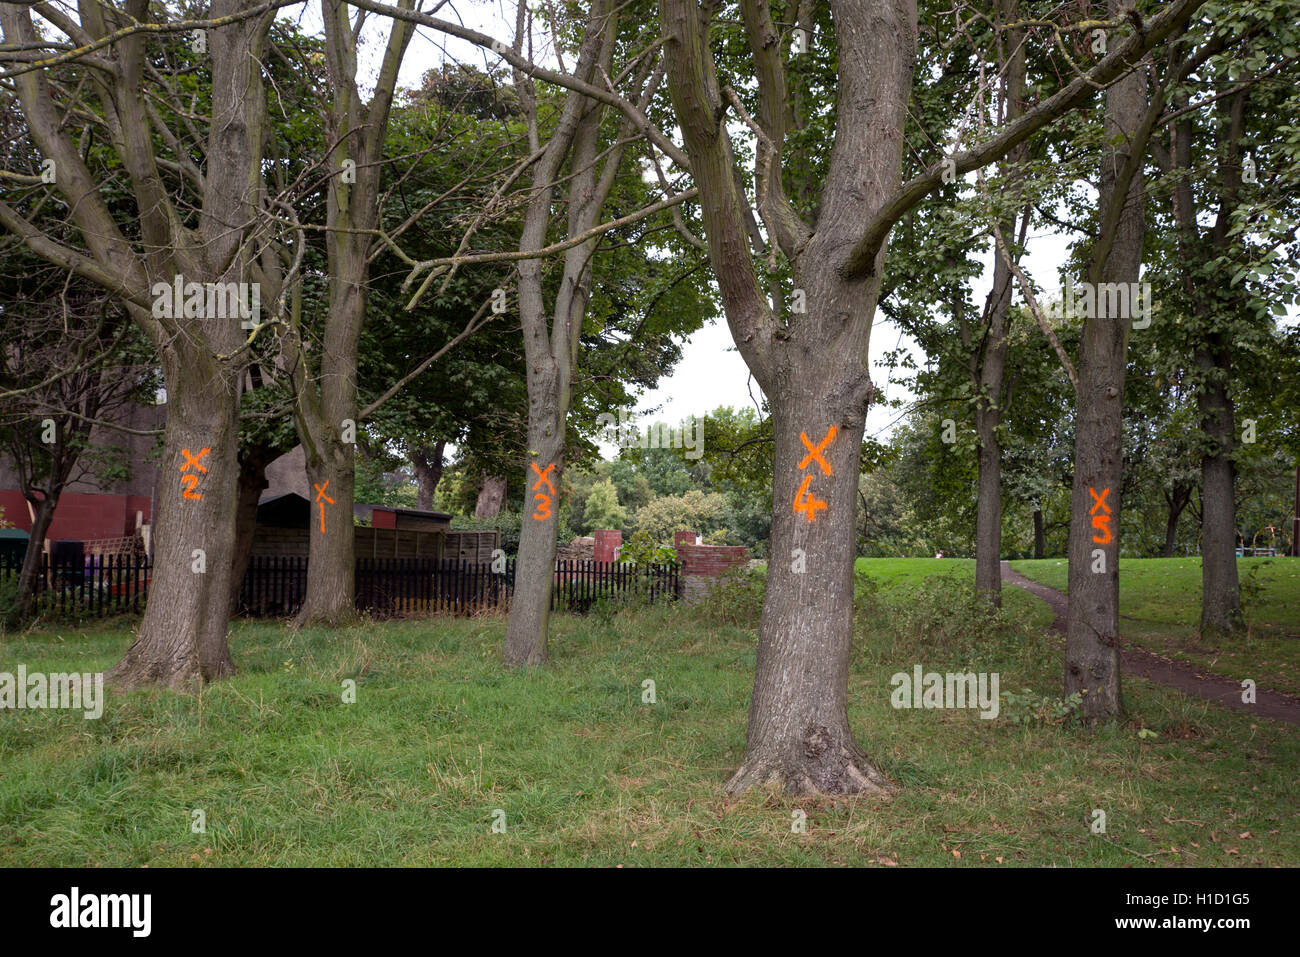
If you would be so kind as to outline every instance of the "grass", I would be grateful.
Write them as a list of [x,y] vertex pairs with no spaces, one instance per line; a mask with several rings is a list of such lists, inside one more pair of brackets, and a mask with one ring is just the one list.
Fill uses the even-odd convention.
[[[727,801],[720,789],[741,759],[755,651],[753,622],[731,624],[735,609],[722,599],[694,608],[665,607],[553,618],[550,666],[528,674],[508,674],[497,662],[506,624],[502,618],[365,623],[337,632],[290,630],[276,623],[236,623],[230,639],[240,674],[191,697],[153,690],[112,695],[99,722],[66,711],[0,712],[0,865],[179,866],[341,865],[874,865],[885,866],[1296,865],[1300,858],[1294,783],[1300,768],[1300,736],[1294,727],[1259,722],[1136,680],[1126,682],[1127,719],[1095,730],[1036,720],[1009,700],[991,722],[968,710],[893,710],[889,676],[912,668],[997,670],[1003,692],[1028,688],[1045,697],[1060,694],[1061,642],[1043,630],[1046,605],[1008,591],[1008,625],[965,620],[971,568],[951,560],[917,560],[950,575],[925,581],[924,565],[879,560],[863,566],[888,584],[865,598],[851,674],[850,717],[861,744],[903,789],[892,799],[794,799],[768,792]],[[131,639],[119,622],[78,630],[48,627],[0,642],[0,670],[96,670],[115,662]],[[1094,808],[1108,815],[1105,835],[1088,830]],[[357,703],[341,702],[342,683],[357,680]],[[644,679],[655,681],[656,703],[642,703]],[[797,809],[807,814],[806,834],[790,829]],[[505,811],[506,833],[491,832],[496,809]],[[193,833],[194,810],[204,811],[206,833]]]
[[[1252,679],[1261,687],[1300,695],[1300,559],[1254,557],[1237,559],[1248,631],[1234,638],[1207,640],[1199,634],[1201,599],[1201,562],[1199,558],[1148,559],[1122,559],[1119,566],[1121,630],[1125,639],[1141,647],[1235,679]],[[1063,559],[1012,562],[1012,567],[1027,577],[1066,592],[1068,563]]]

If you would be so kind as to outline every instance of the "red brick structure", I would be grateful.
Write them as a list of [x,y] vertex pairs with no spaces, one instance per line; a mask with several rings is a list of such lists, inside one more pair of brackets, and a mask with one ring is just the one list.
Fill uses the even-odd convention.
[[601,529],[593,531],[594,543],[593,557],[596,562],[615,562],[622,543],[622,532],[618,530],[607,530]]
[[722,576],[734,569],[745,566],[748,560],[748,549],[744,546],[714,546],[694,544],[698,537],[694,531],[679,531],[674,534],[674,542],[681,567],[682,598],[689,603],[703,599]]
[[679,530],[673,534],[673,544],[675,548],[683,544],[693,545],[701,543],[699,533],[693,530]]
[[[134,536],[137,525],[137,514],[142,525],[151,522],[152,499],[148,496],[85,492],[65,492],[60,498],[47,538],[51,540],[72,539],[84,541],[114,539]],[[23,530],[31,531],[31,520],[26,501],[19,491],[0,491],[0,504],[3,508],[6,521]]]

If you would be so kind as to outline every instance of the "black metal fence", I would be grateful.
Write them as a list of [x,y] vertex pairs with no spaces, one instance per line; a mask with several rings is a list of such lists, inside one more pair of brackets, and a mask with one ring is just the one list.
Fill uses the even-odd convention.
[[[446,614],[468,615],[487,610],[508,610],[514,587],[517,560],[509,559],[497,565],[422,558],[391,559],[357,558],[355,576],[357,609],[382,617]],[[93,617],[143,611],[152,574],[152,564],[142,556],[108,555],[50,559],[43,555],[38,580],[38,609],[58,616]],[[674,564],[637,565],[633,563],[557,560],[550,607],[585,612],[597,601],[642,599],[653,601],[676,598],[679,591],[679,568]],[[306,593],[308,559],[300,556],[254,556],[241,583],[238,612],[247,616],[284,617],[297,613]],[[0,582],[17,584],[22,558],[0,555]]]
[[[96,617],[126,613],[137,613],[143,610],[152,568],[146,557],[132,555],[74,555],[64,556],[42,555],[37,581],[37,609],[51,614]],[[22,567],[22,555],[0,555],[0,581],[16,586]]]

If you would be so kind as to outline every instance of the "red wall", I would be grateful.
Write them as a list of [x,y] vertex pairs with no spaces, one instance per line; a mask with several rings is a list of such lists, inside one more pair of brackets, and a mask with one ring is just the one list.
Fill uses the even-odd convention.
[[[47,537],[53,540],[65,539],[88,540],[124,537],[134,533],[136,511],[142,512],[144,524],[151,522],[151,499],[146,496],[132,496],[98,493],[65,493],[60,499]],[[26,502],[17,490],[0,491],[0,501],[6,521],[23,530],[31,532],[31,522]]]

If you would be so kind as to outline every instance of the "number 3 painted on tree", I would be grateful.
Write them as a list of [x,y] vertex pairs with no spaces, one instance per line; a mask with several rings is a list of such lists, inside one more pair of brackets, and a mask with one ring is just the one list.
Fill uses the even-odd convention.
[[552,495],[556,494],[555,489],[548,475],[554,467],[554,463],[547,466],[545,470],[540,469],[535,461],[530,464],[533,471],[538,475],[538,479],[531,487],[538,504],[532,516],[536,520],[545,520],[552,515],[550,508],[551,496],[537,491],[544,483]]

